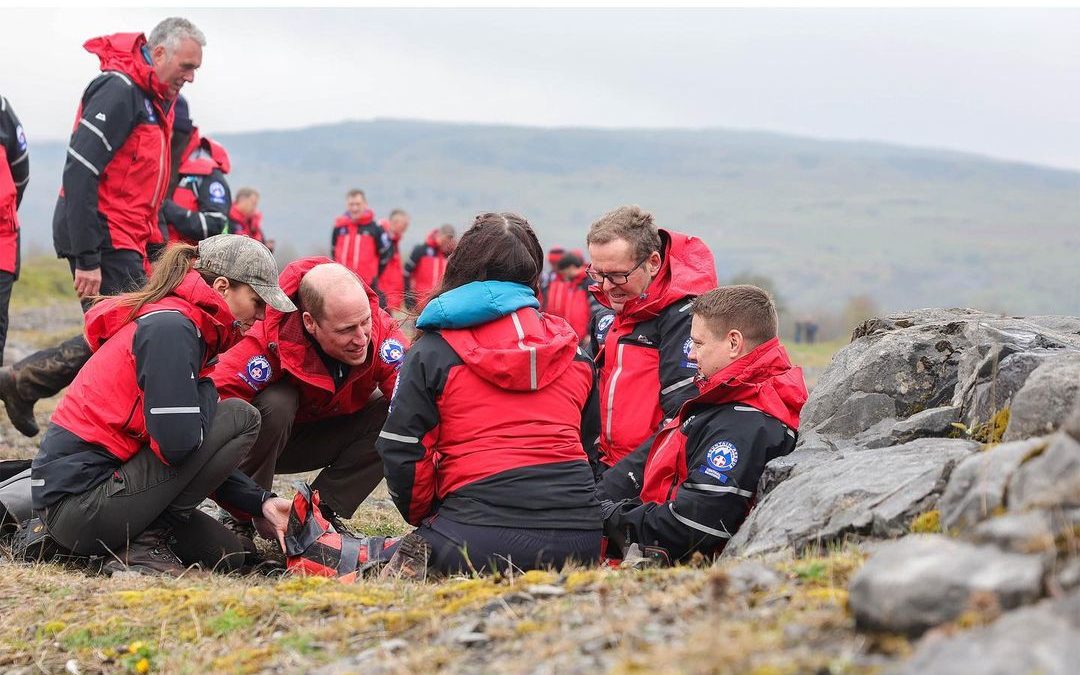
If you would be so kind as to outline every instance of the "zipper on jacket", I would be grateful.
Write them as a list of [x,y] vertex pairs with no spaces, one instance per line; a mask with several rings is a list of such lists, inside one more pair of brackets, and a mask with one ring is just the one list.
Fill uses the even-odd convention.
[[617,354],[616,367],[613,373],[607,399],[607,412],[605,428],[605,434],[609,443],[613,442],[612,435],[612,413],[614,402],[615,392],[617,381],[621,373],[622,367],[624,343],[618,343]]

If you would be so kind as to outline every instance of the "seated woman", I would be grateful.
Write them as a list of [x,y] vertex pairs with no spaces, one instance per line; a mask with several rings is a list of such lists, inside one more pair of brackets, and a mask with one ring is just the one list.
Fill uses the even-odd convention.
[[[404,537],[382,575],[423,578],[428,568],[443,573],[514,568],[524,570],[598,559],[602,526],[590,461],[583,447],[582,422],[593,395],[593,363],[577,349],[577,336],[565,320],[539,312],[537,295],[544,256],[532,228],[520,215],[489,213],[478,216],[448,261],[445,277],[418,318],[417,328],[423,331],[406,355],[385,425],[376,446],[382,457],[390,494],[405,519],[419,528]],[[585,432],[587,440],[598,436],[595,428]]]
[[224,567],[237,567],[244,557],[245,543],[196,507],[210,494],[233,510],[255,516],[261,533],[282,541],[290,503],[260,488],[235,469],[257,436],[260,418],[254,407],[238,399],[219,402],[207,366],[262,315],[267,304],[283,312],[296,309],[277,285],[276,263],[265,245],[238,235],[219,235],[200,241],[198,247],[175,243],[163,253],[144,289],[100,301],[86,315],[85,334],[93,352],[59,403],[31,469],[32,503],[54,540],[77,555],[107,555],[106,571],[130,570],[178,575],[186,570],[174,551],[188,564],[201,562],[215,567],[225,556]]

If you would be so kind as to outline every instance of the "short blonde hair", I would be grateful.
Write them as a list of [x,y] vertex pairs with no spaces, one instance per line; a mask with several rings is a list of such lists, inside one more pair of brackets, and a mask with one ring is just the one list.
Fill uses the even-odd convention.
[[658,230],[654,223],[652,214],[635,205],[629,205],[620,207],[605,214],[591,225],[587,238],[587,244],[606,244],[618,239],[622,239],[630,243],[634,250],[636,259],[645,259],[654,252],[660,252],[662,245]]
[[692,309],[693,314],[702,318],[713,333],[720,337],[732,329],[740,331],[747,342],[755,347],[777,336],[778,319],[774,301],[767,291],[752,285],[735,285],[716,288],[694,299]]

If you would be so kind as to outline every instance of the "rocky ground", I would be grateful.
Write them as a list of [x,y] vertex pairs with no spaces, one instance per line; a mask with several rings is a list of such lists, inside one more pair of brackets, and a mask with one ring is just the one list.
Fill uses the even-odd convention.
[[[770,464],[759,488],[758,505],[721,558],[665,569],[580,569],[410,584],[283,578],[279,573],[228,577],[192,573],[183,579],[103,578],[49,564],[27,564],[0,554],[0,670],[19,672],[177,671],[464,672],[513,672],[952,673],[1075,672],[1080,647],[1080,319],[1049,317],[1010,318],[964,310],[925,310],[868,321],[821,374],[803,414],[799,446],[793,454]],[[364,532],[393,533],[406,529],[382,492],[363,506],[351,523]],[[34,445],[14,438],[0,453],[27,457]]]

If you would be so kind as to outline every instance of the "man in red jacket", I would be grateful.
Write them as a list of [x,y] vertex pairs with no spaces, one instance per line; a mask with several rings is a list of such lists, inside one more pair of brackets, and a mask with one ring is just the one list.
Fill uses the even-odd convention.
[[376,291],[379,301],[379,306],[386,308],[386,299],[378,284],[378,279],[385,269],[393,253],[392,241],[389,233],[378,225],[373,212],[368,206],[364,191],[357,189],[347,191],[346,200],[346,212],[335,219],[331,240],[331,258],[353,271],[369,287]]
[[430,231],[424,243],[415,246],[405,267],[406,306],[410,309],[423,305],[429,296],[442,280],[445,273],[447,258],[453,250],[456,233],[453,225],[445,224],[440,228]]
[[18,277],[20,258],[19,225],[17,211],[29,181],[29,162],[26,136],[17,116],[7,99],[0,95],[0,365],[2,365],[8,326],[8,307],[13,285]]
[[230,159],[224,147],[207,137],[201,136],[197,127],[192,127],[188,144],[182,151],[183,156],[178,168],[178,178],[176,188],[162,206],[161,217],[166,221],[169,242],[177,241],[193,245],[210,236],[229,232],[229,214],[232,204],[229,185],[225,176],[231,168]]
[[[53,220],[54,246],[58,256],[68,260],[74,280],[74,289],[86,307],[92,295],[113,295],[142,286],[146,278],[148,247],[162,245],[167,238],[159,223],[159,210],[169,185],[170,151],[174,100],[200,67],[205,36],[185,18],[169,18],[156,25],[148,39],[141,33],[122,33],[90,39],[83,48],[99,57],[102,72],[83,92],[66,156],[61,188]],[[21,433],[31,436],[39,432],[32,410],[37,399],[54,395],[69,384],[91,353],[81,335],[53,348],[38,352],[9,368],[0,369],[0,393],[11,421]]]
[[[696,551],[708,555],[719,553],[743,522],[752,505],[764,467],[772,459],[790,453],[795,447],[800,411],[808,396],[800,368],[793,367],[777,336],[777,314],[770,295],[758,287],[742,285],[717,288],[693,300],[690,359],[698,368],[697,395],[683,406],[677,417],[667,424],[652,444],[642,470],[638,458],[630,455],[604,474],[597,491],[603,502],[609,557],[616,557],[635,542],[647,556],[670,562],[687,558]],[[637,476],[643,480],[639,489],[633,484]]]
[[261,226],[262,214],[258,209],[260,194],[256,189],[249,187],[241,187],[235,194],[229,213],[229,229],[231,234],[238,234],[252,238],[267,246],[273,252],[273,240],[267,240]]
[[393,312],[401,312],[405,309],[404,298],[405,291],[404,280],[404,272],[399,247],[400,241],[410,224],[410,215],[402,209],[394,209],[390,214],[389,219],[379,223],[389,236],[392,248],[388,262],[378,278],[378,285],[381,292],[385,295],[387,303],[386,310]]
[[649,440],[666,421],[674,417],[683,403],[694,395],[695,366],[689,361],[691,299],[718,285],[712,253],[699,238],[672,231],[656,229],[652,215],[635,206],[623,206],[602,216],[591,227],[586,239],[592,261],[588,272],[595,284],[591,289],[600,303],[614,310],[613,318],[604,317],[597,322],[596,341],[600,387],[601,431],[599,446],[601,462],[610,467]]
[[377,297],[350,270],[325,258],[313,257],[292,262],[280,274],[280,285],[300,310],[285,314],[267,307],[265,319],[253,325],[240,343],[221,356],[212,376],[221,398],[238,397],[253,403],[263,417],[259,437],[239,468],[269,491],[275,474],[323,469],[311,486],[320,491],[325,517],[339,527],[338,513],[347,519],[383,478],[383,467],[373,445],[387,415],[388,404],[408,342],[393,319],[377,306]]

